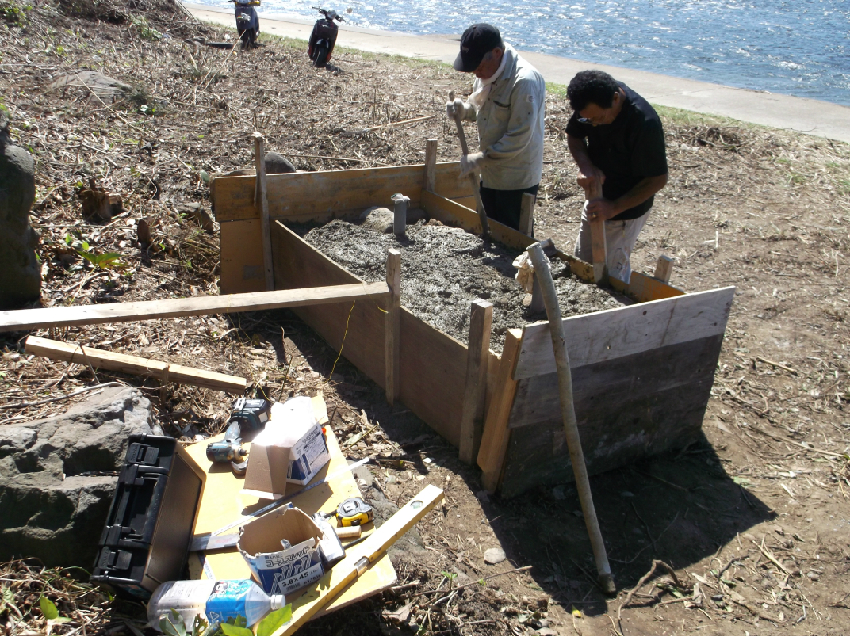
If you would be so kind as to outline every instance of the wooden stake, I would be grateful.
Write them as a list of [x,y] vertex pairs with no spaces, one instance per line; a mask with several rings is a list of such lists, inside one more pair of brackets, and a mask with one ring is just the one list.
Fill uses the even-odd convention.
[[294,633],[320,610],[333,600],[348,584],[355,580],[385,553],[387,549],[417,523],[443,499],[443,491],[435,486],[429,485],[369,536],[363,543],[348,550],[345,559],[335,565],[315,584],[307,588],[305,593],[293,603],[292,619],[271,636],[288,636]]
[[[473,172],[468,175],[476,201],[477,209],[480,218],[482,229],[482,238],[486,240],[489,238],[489,226],[487,217],[480,194],[478,177]],[[462,153],[464,155],[468,155],[469,151],[459,112],[455,112],[455,120]],[[452,90],[449,95],[449,101],[454,101],[454,93]]]
[[665,255],[661,255],[658,259],[654,277],[655,278],[665,283],[669,283],[672,272],[673,264],[673,259]]
[[[590,224],[592,244],[592,262],[594,273],[594,282],[598,283],[607,277],[607,244],[605,230],[605,221],[598,217],[590,220]],[[589,202],[602,197],[602,190],[601,185],[596,184],[588,186],[582,186],[585,191],[585,200]]]
[[582,508],[592,547],[598,573],[598,581],[606,593],[613,594],[616,590],[608,561],[606,550],[597,519],[574,410],[571,375],[562,319],[555,288],[548,262],[539,243],[535,243],[527,248],[542,290],[548,317],[558,377],[561,408],[567,444]]
[[401,274],[400,251],[396,249],[390,249],[386,260],[386,283],[389,289],[385,319],[385,388],[387,401],[391,406],[397,400],[400,394],[399,378],[400,364],[400,282]]
[[428,139],[426,143],[425,168],[425,177],[424,188],[428,191],[436,193],[436,166],[438,146],[438,139]]
[[521,207],[521,211],[518,230],[527,236],[533,237],[533,220],[534,206],[536,197],[529,193],[524,193],[522,198]]
[[54,360],[58,360],[131,374],[159,378],[163,386],[171,382],[225,391],[238,395],[243,394],[247,386],[247,379],[155,360],[87,347],[72,343],[60,342],[29,335],[25,343],[25,350],[29,353]]
[[482,483],[488,492],[494,493],[499,485],[510,435],[508,422],[517,384],[513,377],[514,371],[519,355],[523,332],[515,329],[510,329],[507,333],[491,401],[487,411],[477,463],[482,470]]
[[483,419],[485,407],[489,351],[492,323],[492,303],[479,299],[471,302],[468,355],[467,360],[466,384],[460,429],[459,458],[464,462],[470,464],[474,462],[479,449],[483,427]]
[[254,131],[253,136],[254,140],[256,175],[255,198],[255,204],[259,209],[261,220],[262,241],[263,249],[263,258],[265,274],[266,290],[270,291],[274,290],[274,277],[271,241],[269,211],[267,195],[267,184],[265,162],[264,140],[262,134]]

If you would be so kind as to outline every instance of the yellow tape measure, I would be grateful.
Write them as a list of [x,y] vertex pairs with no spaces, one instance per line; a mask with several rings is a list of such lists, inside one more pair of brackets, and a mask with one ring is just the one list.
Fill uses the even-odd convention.
[[360,498],[349,498],[340,503],[337,510],[337,517],[342,527],[365,525],[373,520],[373,508],[367,504]]

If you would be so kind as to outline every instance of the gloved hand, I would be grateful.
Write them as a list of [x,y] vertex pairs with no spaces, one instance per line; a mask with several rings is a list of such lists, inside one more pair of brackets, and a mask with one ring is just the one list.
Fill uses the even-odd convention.
[[460,176],[461,178],[480,169],[483,164],[487,162],[487,158],[483,152],[477,152],[466,155],[462,155],[460,162],[461,169]]
[[459,113],[459,119],[463,120],[469,107],[460,98],[456,98],[453,102],[446,102],[446,111],[447,117],[451,120],[456,120],[456,113]]

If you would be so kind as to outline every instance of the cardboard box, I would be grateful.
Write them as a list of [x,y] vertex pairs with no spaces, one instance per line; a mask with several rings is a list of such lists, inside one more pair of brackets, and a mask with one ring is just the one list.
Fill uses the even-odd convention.
[[286,483],[307,484],[326,465],[330,457],[321,427],[316,420],[312,400],[306,396],[289,399],[286,403],[273,405],[270,419],[265,428],[253,441],[249,454],[247,471],[243,492],[264,498],[279,498],[286,494]]
[[[311,518],[299,509],[287,507],[267,514],[252,521],[241,528],[237,547],[249,566],[253,575],[267,594],[288,594],[320,579],[325,572],[320,544],[322,537],[321,531]],[[289,549],[282,546],[282,540],[289,541]]]

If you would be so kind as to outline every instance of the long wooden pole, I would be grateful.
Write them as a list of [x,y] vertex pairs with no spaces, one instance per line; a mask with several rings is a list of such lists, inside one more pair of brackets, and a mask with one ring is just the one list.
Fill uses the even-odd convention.
[[[482,202],[477,174],[473,173],[468,174],[476,201],[477,210],[481,221],[482,231],[482,236],[486,241],[489,237],[489,227],[488,218]],[[460,142],[461,150],[463,155],[468,155],[469,151],[459,112],[455,112],[455,121]],[[449,101],[453,102],[455,98],[455,94],[452,90],[449,94]]]
[[527,247],[527,251],[534,266],[536,278],[539,282],[547,312],[557,369],[562,416],[571,461],[584,517],[591,542],[598,574],[598,582],[606,593],[613,594],[616,590],[595,510],[573,404],[571,373],[561,314],[554,284],[546,257],[543,252],[540,242]]
[[[594,282],[598,283],[607,277],[607,243],[605,231],[605,220],[599,217],[590,220],[590,224],[592,244],[592,262],[594,274]],[[602,197],[602,190],[601,185],[597,181],[590,185],[581,184],[584,189],[586,203]]]
[[386,283],[389,289],[387,296],[387,306],[385,316],[385,392],[388,403],[392,406],[400,395],[399,381],[400,377],[400,282],[401,274],[400,251],[396,249],[389,249],[386,264]]
[[270,231],[270,221],[267,194],[267,182],[265,164],[264,139],[261,133],[253,132],[255,152],[256,181],[255,190],[255,204],[260,213],[262,237],[264,270],[264,276],[266,284],[266,291],[274,291],[274,273]]

